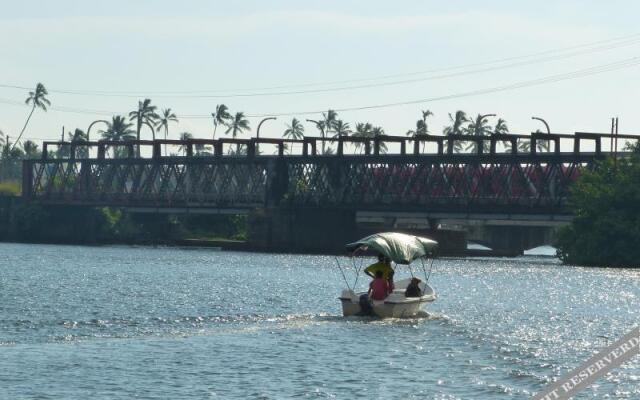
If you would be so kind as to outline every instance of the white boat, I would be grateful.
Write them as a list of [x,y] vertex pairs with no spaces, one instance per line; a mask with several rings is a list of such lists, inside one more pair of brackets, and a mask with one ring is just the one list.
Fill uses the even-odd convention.
[[[428,283],[429,277],[425,268],[424,259],[433,253],[437,247],[437,242],[432,240],[416,236],[392,232],[372,235],[347,245],[347,249],[351,252],[352,257],[365,250],[372,250],[385,256],[396,264],[396,268],[400,265],[405,265],[412,276],[394,282],[394,290],[383,301],[368,300],[367,291],[356,291],[355,287],[362,268],[355,268],[356,279],[353,286],[349,285],[344,269],[338,264],[347,285],[339,297],[342,304],[343,316],[366,315],[374,315],[384,318],[392,317],[397,318],[414,316],[420,313],[425,306],[435,300],[437,296],[434,290]],[[419,285],[421,292],[421,297],[406,297],[405,290],[414,275],[411,263],[417,259],[421,259],[421,264],[425,279]]]

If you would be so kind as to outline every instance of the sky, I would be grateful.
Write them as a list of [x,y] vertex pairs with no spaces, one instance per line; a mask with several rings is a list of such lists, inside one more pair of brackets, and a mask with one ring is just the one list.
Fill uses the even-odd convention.
[[264,116],[278,115],[277,120],[265,122],[260,136],[280,137],[293,116],[304,122],[307,135],[318,135],[313,125],[304,120],[321,118],[321,110],[338,109],[338,117],[352,124],[367,122],[383,127],[388,135],[405,135],[428,108],[434,115],[427,120],[430,133],[439,135],[449,122],[449,114],[462,109],[470,115],[497,114],[490,124],[503,117],[513,133],[525,134],[544,127],[530,116],[544,117],[554,133],[609,132],[611,117],[620,117],[620,133],[640,133],[640,127],[635,126],[640,92],[640,33],[636,19],[640,12],[640,3],[633,1],[392,1],[223,1],[113,0],[105,1],[41,0],[17,1],[0,0],[0,129],[8,136],[17,137],[31,108],[23,104],[29,92],[39,81],[47,87],[52,105],[48,112],[36,111],[23,136],[36,141],[59,138],[62,129],[86,128],[92,121],[126,114],[137,107],[137,101],[149,97],[160,109],[172,108],[180,122],[170,126],[169,138],[177,138],[180,132],[190,131],[195,137],[210,138],[214,131],[210,115],[220,103],[248,115],[253,129]]

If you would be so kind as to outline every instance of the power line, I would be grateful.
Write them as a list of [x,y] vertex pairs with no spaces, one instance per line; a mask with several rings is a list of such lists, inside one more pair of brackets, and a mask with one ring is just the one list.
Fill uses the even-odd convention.
[[[332,110],[339,112],[387,108],[405,105],[418,104],[487,94],[552,83],[608,72],[640,65],[640,57],[636,56],[631,58],[608,64],[588,68],[567,73],[553,75],[532,80],[516,82],[511,84],[441,96],[400,102],[355,107],[337,108]],[[256,114],[250,114],[246,116],[248,117],[284,116],[305,115],[319,114],[326,111],[326,108],[321,110],[280,113]],[[190,118],[204,118],[209,116],[194,116]],[[184,115],[183,118],[189,118]]]
[[[246,89],[246,93],[232,93],[236,90],[183,91],[179,92],[149,92],[145,93],[115,92],[91,90],[50,89],[48,92],[72,95],[104,97],[133,97],[137,98],[153,96],[158,97],[189,98],[225,98],[274,96],[323,93],[399,85],[431,80],[437,80],[499,70],[560,60],[587,54],[634,45],[640,43],[640,33],[622,37],[536,53],[529,55],[511,57],[493,61],[436,69],[377,77],[328,82],[323,84],[306,84],[270,87],[271,88]],[[420,75],[436,72],[449,72],[443,74],[424,77],[366,84],[362,84],[338,87],[301,90],[269,91],[278,89],[361,82]],[[465,69],[503,63],[509,61],[520,60],[549,54],[565,52],[569,50],[575,50],[564,54],[558,54],[531,60],[521,61],[464,71]],[[0,84],[0,87],[13,89],[32,90],[28,87],[8,84]],[[463,69],[463,71],[453,72],[450,71]],[[210,94],[212,93],[226,93],[224,94]]]
[[[636,56],[622,60],[560,74],[552,75],[536,79],[516,82],[509,84],[440,96],[406,101],[353,107],[336,108],[332,110],[339,112],[387,108],[405,105],[425,103],[493,93],[558,82],[632,67],[640,65],[640,56]],[[106,116],[127,114],[125,112],[117,112],[102,110],[96,110],[62,106],[51,106],[50,110],[62,112]],[[256,118],[270,116],[286,116],[318,114],[327,111],[323,108],[319,110],[275,113],[249,114],[245,116]],[[181,119],[206,119],[211,118],[210,114],[195,114],[191,115],[181,115]],[[24,106],[24,103],[0,98],[0,103]]]

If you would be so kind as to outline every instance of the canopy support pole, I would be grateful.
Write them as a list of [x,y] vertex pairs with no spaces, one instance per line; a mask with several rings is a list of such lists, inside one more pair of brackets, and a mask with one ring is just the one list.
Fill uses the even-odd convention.
[[352,265],[354,269],[355,273],[355,278],[353,286],[353,288],[354,292],[359,278],[360,272],[361,271],[363,266],[363,262],[361,261],[359,267],[356,267],[355,262],[355,258],[356,252],[360,249],[356,249],[352,254]]
[[425,262],[421,259],[423,271],[425,275],[426,282],[428,282],[429,279],[432,271],[433,265],[435,259],[433,258],[431,258],[431,262],[430,264],[428,276],[427,274],[424,263]]
[[[346,285],[349,290],[353,290],[349,285],[348,281],[347,280],[343,270],[336,256],[335,259],[337,266],[340,271],[342,275]],[[354,287],[355,289],[355,286]]]

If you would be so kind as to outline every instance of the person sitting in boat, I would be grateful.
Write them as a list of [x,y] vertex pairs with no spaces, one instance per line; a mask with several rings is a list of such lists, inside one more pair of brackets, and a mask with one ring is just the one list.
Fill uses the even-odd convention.
[[375,279],[372,280],[369,286],[368,297],[372,300],[384,300],[391,291],[391,288],[387,279],[385,279],[382,270],[377,270],[376,272]]
[[421,281],[419,278],[413,277],[410,282],[406,289],[405,294],[406,297],[421,297],[422,295],[421,288],[420,290],[419,284]]

